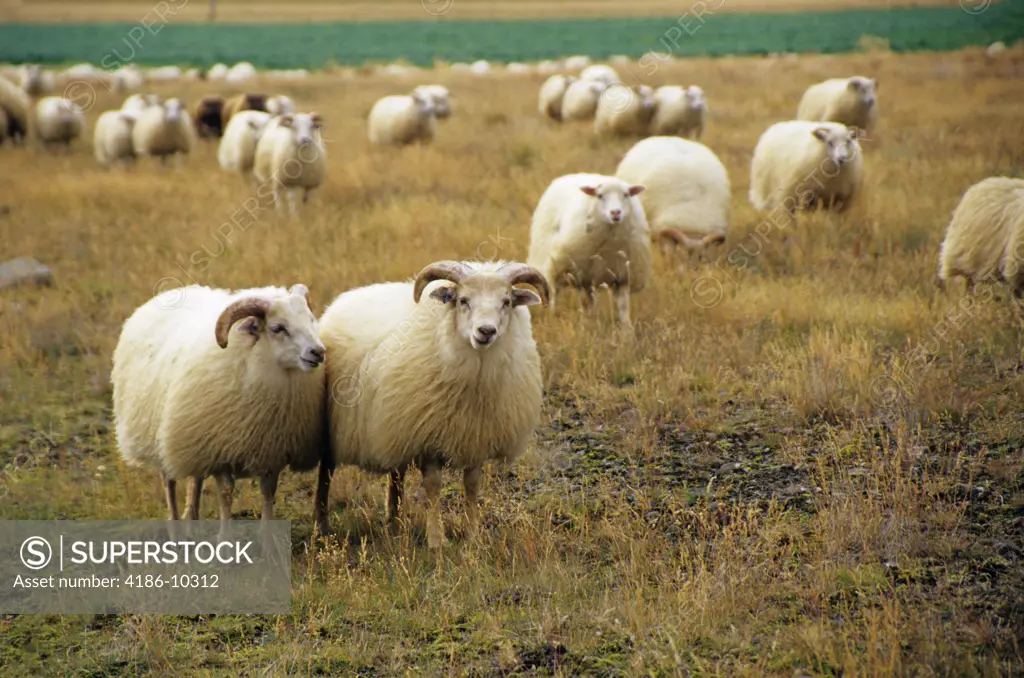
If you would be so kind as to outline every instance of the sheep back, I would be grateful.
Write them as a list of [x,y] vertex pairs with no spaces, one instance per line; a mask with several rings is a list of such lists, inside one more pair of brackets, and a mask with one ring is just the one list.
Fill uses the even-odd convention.
[[556,74],[548,78],[543,84],[539,92],[539,98],[538,109],[540,114],[555,121],[563,121],[562,108],[564,97],[569,86],[576,79],[560,74]]
[[[233,116],[222,136],[218,148],[218,160],[222,170],[234,172],[245,173],[252,171],[255,160],[257,146],[262,133],[271,120],[270,114],[260,111],[242,111]],[[250,122],[259,126],[256,130],[251,126]]]
[[595,114],[595,131],[598,135],[611,136],[645,136],[654,110],[653,102],[633,88],[627,87],[619,82],[605,87],[599,99]]
[[956,276],[962,276],[973,282],[992,280],[1006,281],[1017,291],[1024,289],[1024,208],[1024,180],[1004,177],[990,177],[974,185],[966,191],[952,215],[940,253],[939,278],[946,281]]
[[[796,120],[835,122],[869,131],[874,127],[878,114],[877,105],[875,101],[873,81],[865,77],[856,76],[852,78],[842,78],[830,79],[811,86],[806,90],[798,107]],[[855,80],[866,84],[871,83],[870,105],[863,97],[861,91],[850,89],[850,82]]]
[[104,112],[97,120],[93,136],[94,153],[98,162],[103,165],[108,165],[120,159],[133,158],[134,154],[132,140],[132,132],[134,121],[121,111],[114,110]]
[[194,135],[190,117],[186,114],[181,115],[176,121],[167,120],[163,106],[150,106],[138,114],[132,133],[133,148],[136,155],[158,156],[171,155],[177,153],[190,153]]
[[382,98],[375,103],[369,115],[368,126],[368,135],[371,143],[382,145],[403,145],[418,141],[430,142],[434,137],[436,124],[434,115],[422,111],[411,96],[391,95]]

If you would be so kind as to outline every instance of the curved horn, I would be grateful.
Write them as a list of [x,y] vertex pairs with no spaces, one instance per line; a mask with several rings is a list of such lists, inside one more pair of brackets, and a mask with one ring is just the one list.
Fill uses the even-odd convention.
[[226,307],[219,317],[216,324],[215,335],[218,344],[222,349],[228,347],[228,333],[235,322],[245,317],[254,316],[264,319],[271,303],[265,299],[254,297],[239,299]]
[[508,280],[510,285],[522,283],[533,285],[540,294],[544,305],[548,305],[550,290],[548,282],[542,273],[536,269],[525,264],[519,263],[510,263],[501,267],[497,272],[505,276]]
[[430,283],[437,280],[446,280],[458,284],[471,273],[471,269],[463,263],[450,260],[443,260],[428,265],[417,274],[414,285],[414,300],[417,304],[425,287]]

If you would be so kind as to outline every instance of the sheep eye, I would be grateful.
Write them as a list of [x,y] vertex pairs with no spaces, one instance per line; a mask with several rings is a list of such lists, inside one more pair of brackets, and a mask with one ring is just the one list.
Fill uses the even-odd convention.
[[463,297],[459,299],[459,302],[462,307],[468,308],[469,306],[469,301],[467,298]]
[[287,333],[287,330],[284,325],[278,324],[271,327],[271,331],[275,334]]
[[507,297],[503,299],[503,307],[508,308],[511,304],[511,300]]

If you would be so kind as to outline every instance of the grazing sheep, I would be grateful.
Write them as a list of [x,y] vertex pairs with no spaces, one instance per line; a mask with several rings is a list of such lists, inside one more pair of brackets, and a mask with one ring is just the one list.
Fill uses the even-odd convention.
[[798,210],[814,209],[818,207],[843,211],[849,207],[859,192],[863,181],[863,163],[861,149],[858,141],[859,131],[837,123],[819,123],[803,121],[787,121],[772,125],[760,138],[754,152],[751,171],[750,201],[757,211],[770,211],[781,206],[793,214]]
[[676,86],[663,86],[654,91],[655,110],[650,125],[650,134],[658,136],[666,136],[675,135],[690,139],[698,140],[703,133],[707,111],[707,105],[703,90],[695,85],[684,88]]
[[376,145],[404,145],[416,142],[428,143],[434,139],[436,124],[431,97],[415,93],[411,95],[394,95],[383,97],[375,103],[369,115],[368,124],[368,134],[370,142]]
[[324,451],[325,370],[318,369],[325,359],[325,349],[318,336],[316,319],[309,308],[306,286],[299,284],[288,290],[275,287],[234,291],[192,286],[167,291],[138,308],[125,323],[114,353],[111,377],[117,442],[123,459],[132,466],[153,465],[161,470],[170,520],[179,519],[175,489],[177,480],[192,478],[186,514],[192,519],[198,519],[201,487],[205,478],[212,475],[218,481],[221,525],[229,522],[235,478],[260,477],[263,500],[262,521],[272,520],[278,476],[285,467],[298,471],[315,469]]
[[252,172],[255,160],[257,145],[265,129],[273,117],[268,113],[260,111],[241,111],[232,117],[220,141],[218,149],[218,160],[222,170],[238,173],[245,175]]
[[426,97],[430,100],[433,107],[435,117],[439,119],[445,119],[451,116],[451,105],[450,101],[451,95],[449,91],[446,87],[439,85],[424,85],[416,87],[413,91],[413,94],[419,94]]
[[248,93],[235,95],[225,101],[222,110],[222,129],[226,129],[231,117],[240,110],[250,110],[267,111],[267,95],[261,94]]
[[325,179],[327,163],[321,132],[322,121],[317,113],[279,115],[265,126],[257,144],[253,169],[256,180],[262,184],[273,180],[273,194],[278,210],[283,210],[284,206],[279,197],[282,187],[286,194],[290,213],[293,217],[298,212],[293,193],[300,188],[303,192],[302,203],[307,202],[311,191],[321,185]]
[[71,141],[81,136],[85,126],[85,115],[81,108],[76,103],[61,97],[52,96],[42,98],[37,102],[35,110],[36,116],[35,122],[36,134],[44,146],[59,145],[69,148]]
[[211,82],[221,82],[225,79],[230,69],[226,64],[220,63],[216,63],[206,72],[206,79]]
[[595,132],[601,136],[646,136],[654,110],[653,90],[649,87],[642,85],[631,88],[619,83],[606,86],[599,99],[595,119]]
[[957,276],[965,278],[968,291],[973,291],[974,283],[998,281],[1008,283],[1017,299],[1024,297],[1024,179],[991,176],[967,189],[952,215],[939,256],[939,278],[943,283]]
[[486,60],[478,60],[471,64],[469,69],[472,74],[480,76],[489,74],[491,71],[491,66]]
[[671,236],[673,241],[691,252],[702,252],[707,245],[723,241],[731,220],[731,185],[725,167],[711,150],[697,142],[679,138],[662,136],[645,139],[635,144],[619,164],[615,176],[629,184],[638,184],[647,187],[641,198],[646,218],[652,231],[674,231],[687,238]]
[[255,79],[257,76],[257,70],[250,62],[240,62],[232,66],[225,75],[224,80],[230,84],[243,84]]
[[194,104],[191,114],[195,128],[199,137],[208,138],[219,138],[223,136],[225,129],[222,117],[225,100],[221,96],[212,95],[203,97]]
[[559,286],[572,286],[579,290],[584,308],[593,308],[594,288],[607,284],[614,293],[618,319],[624,326],[629,326],[629,294],[643,291],[651,274],[650,231],[638,195],[646,189],[641,185],[631,185],[617,178],[593,174],[572,174],[555,179],[542,196],[532,217],[528,264],[540,271],[551,286],[551,305],[553,310]]
[[[520,263],[439,261],[425,267],[412,282],[379,284],[345,292],[328,307],[321,319],[321,335],[327,348],[329,438],[333,462],[391,475],[388,490],[388,519],[395,519],[400,506],[406,469],[412,463],[421,469],[428,506],[427,537],[429,548],[438,548],[444,539],[439,505],[444,465],[463,470],[469,533],[475,532],[479,524],[478,489],[483,464],[492,459],[512,461],[524,451],[538,423],[543,391],[541,368],[527,308],[547,299],[549,285],[538,271]],[[317,491],[317,515],[324,515],[333,465],[323,464]],[[532,285],[541,295],[514,286],[521,283]]]
[[149,82],[166,83],[176,82],[181,79],[183,71],[179,66],[164,66],[152,69],[147,72],[146,77]]
[[160,95],[151,93],[147,94],[136,93],[126,98],[122,105],[121,110],[133,115],[137,115],[150,106],[158,106],[163,103],[163,99]]
[[591,62],[590,57],[583,55],[575,55],[565,58],[564,65],[565,69],[572,71],[580,71],[590,66]]
[[157,106],[150,106],[138,114],[132,133],[133,149],[136,156],[152,156],[159,157],[162,163],[166,165],[170,156],[174,156],[179,167],[183,159],[191,150],[195,133],[191,121],[182,102],[174,97]]
[[579,77],[582,80],[599,82],[605,85],[609,85],[621,81],[617,72],[612,67],[607,65],[598,64],[584,68]]
[[296,110],[294,103],[290,98],[284,95],[276,95],[268,97],[266,104],[266,111],[274,116],[289,114],[294,114]]
[[541,115],[555,121],[562,121],[562,107],[565,94],[570,85],[574,83],[577,79],[571,76],[556,74],[548,78],[540,89],[538,109]]
[[595,115],[599,98],[606,85],[600,81],[580,79],[574,82],[568,87],[562,101],[561,113],[563,121],[580,120],[592,120]]
[[805,92],[799,105],[796,120],[834,122],[868,131],[874,127],[878,114],[876,91],[878,87],[877,80],[861,76],[848,78],[831,79],[811,86]]
[[136,118],[134,114],[120,110],[111,110],[103,113],[97,120],[93,136],[94,155],[99,163],[104,166],[109,166],[116,162],[120,162],[125,167],[134,162],[135,158],[132,139],[132,132]]
[[6,131],[0,137],[0,145],[6,139],[11,139],[12,143],[17,144],[25,140],[29,132],[30,110],[30,101],[26,93],[7,79],[0,77],[0,110],[3,110],[6,121]]
[[141,70],[136,66],[131,63],[111,72],[110,76],[113,82],[115,91],[126,91],[140,89],[145,83],[145,77]]

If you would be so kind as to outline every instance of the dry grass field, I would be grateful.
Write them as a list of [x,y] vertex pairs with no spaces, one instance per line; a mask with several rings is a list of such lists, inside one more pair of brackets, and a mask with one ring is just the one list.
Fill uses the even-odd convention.
[[[712,111],[704,141],[729,168],[734,198],[733,229],[717,263],[680,272],[674,258],[656,255],[654,283],[633,300],[634,332],[617,331],[606,299],[595,317],[584,317],[573,302],[533,313],[547,393],[536,442],[518,463],[486,472],[482,534],[473,541],[462,537],[461,491],[450,474],[444,497],[449,542],[436,554],[425,548],[423,508],[414,504],[397,534],[384,529],[384,480],[347,469],[337,473],[332,492],[333,541],[313,556],[305,546],[311,531],[313,476],[286,474],[278,497],[279,514],[293,522],[293,612],[280,616],[0,616],[0,675],[16,675],[889,676],[1010,676],[1024,673],[1024,415],[1021,411],[1024,327],[1004,291],[936,288],[937,250],[950,214],[965,188],[986,177],[1024,172],[1024,55],[1015,50],[992,64],[974,49],[957,53],[686,61],[660,68],[647,82],[702,85]],[[176,281],[228,287],[306,283],[316,312],[343,290],[379,281],[406,279],[434,259],[526,257],[531,210],[552,178],[579,170],[612,173],[631,141],[597,141],[590,127],[547,123],[534,110],[540,77],[425,75],[415,81],[327,75],[281,87],[301,105],[324,114],[329,179],[296,221],[280,218],[270,208],[232,227],[252,187],[218,170],[214,144],[201,144],[180,173],[144,163],[130,172],[100,170],[85,140],[63,156],[30,149],[0,148],[0,260],[31,254],[54,268],[56,287],[0,292],[0,519],[163,518],[158,475],[122,466],[111,427],[109,369],[120,326],[134,308]],[[881,126],[865,145],[866,183],[862,201],[842,217],[806,216],[784,229],[764,225],[747,201],[751,151],[766,126],[792,116],[804,87],[826,77],[855,72],[880,79]],[[375,99],[423,80],[449,84],[457,110],[429,147],[373,150],[365,139],[365,116]],[[259,490],[246,480],[236,494],[236,517],[257,516]],[[158,89],[193,100],[213,87],[203,83]],[[101,89],[88,119],[121,102]],[[208,482],[202,515],[213,518],[217,505]]]

